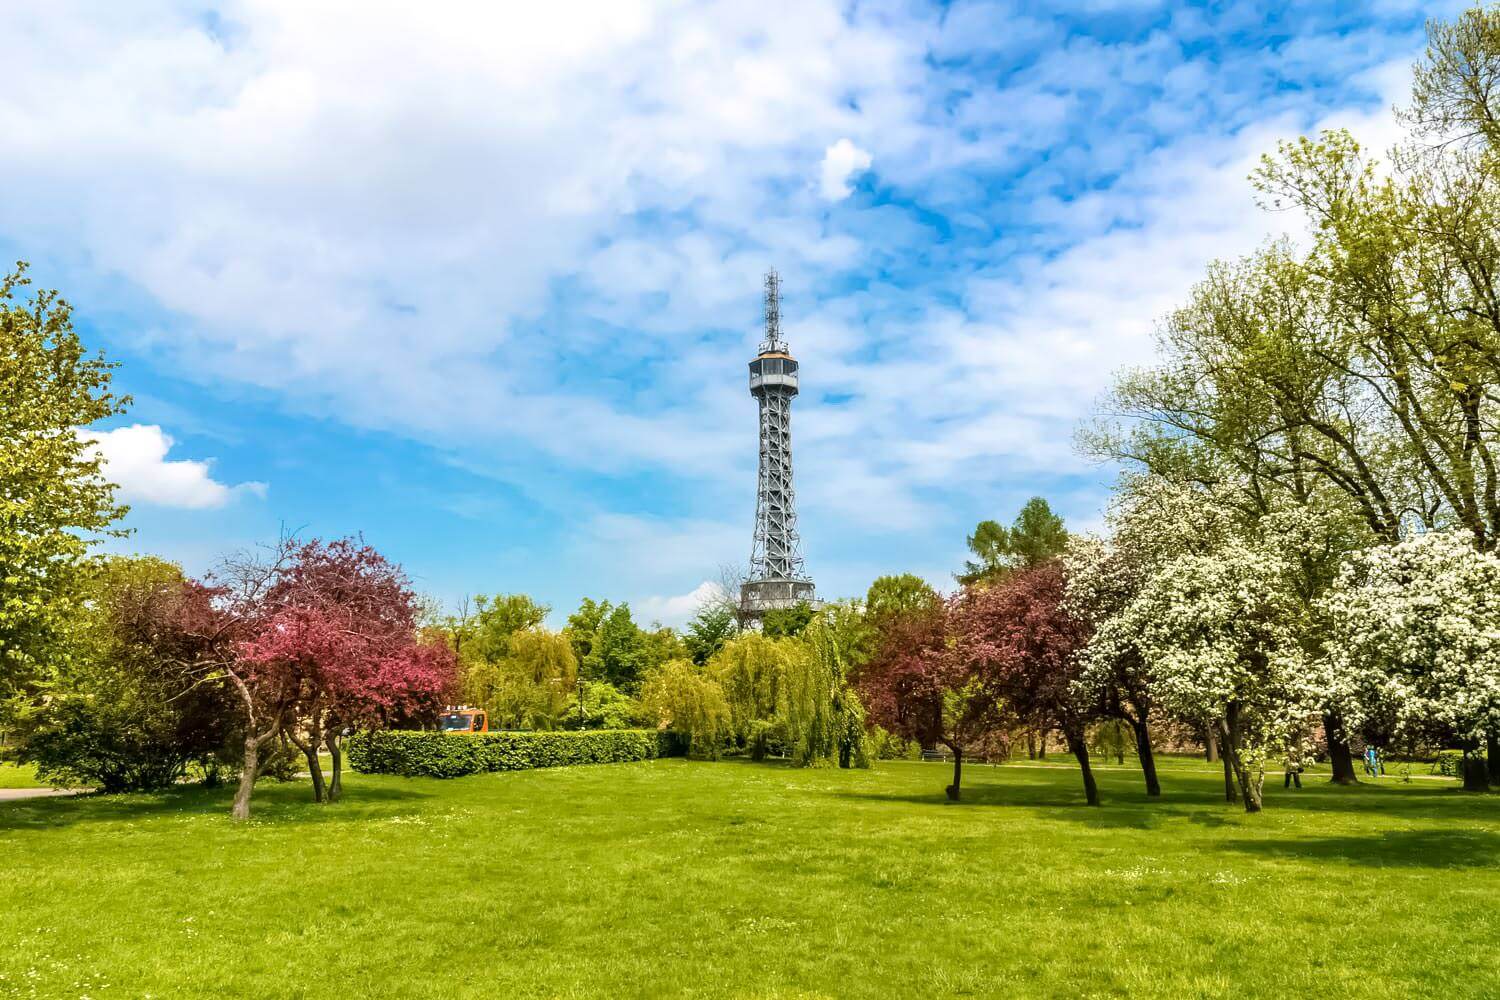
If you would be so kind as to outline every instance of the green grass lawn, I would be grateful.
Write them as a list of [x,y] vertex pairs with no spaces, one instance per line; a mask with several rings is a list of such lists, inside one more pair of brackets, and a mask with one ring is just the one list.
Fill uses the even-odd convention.
[[37,779],[31,765],[24,765],[0,759],[0,790],[7,789],[23,789],[51,787]]
[[1496,997],[1500,981],[1500,795],[1468,796],[1441,779],[1335,788],[1315,776],[1300,794],[1269,786],[1265,813],[1249,817],[1226,803],[1214,770],[1187,759],[1163,762],[1164,800],[1147,803],[1134,770],[1102,770],[1103,808],[1083,807],[1076,772],[1060,764],[966,768],[966,803],[943,803],[944,765],[899,762],[866,772],[670,760],[433,781],[351,775],[344,804],[321,808],[304,801],[306,783],[261,786],[254,823],[238,828],[227,820],[228,793],[184,788],[163,795],[0,802],[0,997],[721,997],[1146,996]]

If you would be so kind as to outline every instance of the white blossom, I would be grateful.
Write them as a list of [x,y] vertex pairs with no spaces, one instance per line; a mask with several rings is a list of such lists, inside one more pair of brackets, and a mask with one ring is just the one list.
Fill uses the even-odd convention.
[[1320,606],[1329,623],[1327,673],[1331,699],[1353,723],[1389,726],[1402,735],[1448,731],[1465,741],[1481,741],[1486,733],[1500,732],[1500,556],[1476,551],[1470,534],[1455,531],[1427,533],[1397,544],[1372,547],[1351,558]]

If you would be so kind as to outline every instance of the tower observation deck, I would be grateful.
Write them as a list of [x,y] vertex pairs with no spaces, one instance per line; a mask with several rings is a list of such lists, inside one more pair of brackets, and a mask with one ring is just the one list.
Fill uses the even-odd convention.
[[786,608],[814,600],[815,587],[804,572],[796,521],[791,442],[791,401],[799,392],[798,365],[781,336],[779,306],[779,277],[773,269],[766,275],[764,304],[765,338],[749,368],[749,391],[759,404],[759,455],[756,514],[749,577],[741,587],[740,604],[742,613],[757,618],[771,610]]

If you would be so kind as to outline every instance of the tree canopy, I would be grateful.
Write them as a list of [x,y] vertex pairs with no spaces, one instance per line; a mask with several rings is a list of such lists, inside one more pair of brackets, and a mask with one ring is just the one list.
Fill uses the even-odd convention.
[[1064,552],[1068,537],[1062,519],[1053,513],[1047,501],[1041,497],[1033,497],[1023,507],[1011,527],[1007,528],[992,520],[981,521],[967,543],[976,560],[966,561],[964,571],[956,576],[958,581],[966,585],[995,582],[1014,571],[1035,566]]
[[130,400],[111,393],[112,363],[88,353],[73,327],[71,306],[54,291],[38,290],[23,298],[29,282],[22,263],[0,278],[0,707],[65,650],[63,645],[89,572],[87,564],[90,549],[126,509],[113,500],[114,488],[101,471],[101,457],[82,428],[121,412]]

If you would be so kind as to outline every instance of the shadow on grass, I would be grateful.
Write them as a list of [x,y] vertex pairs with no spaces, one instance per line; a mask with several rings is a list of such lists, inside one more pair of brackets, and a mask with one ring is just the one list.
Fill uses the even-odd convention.
[[1372,867],[1500,869],[1500,834],[1485,830],[1428,829],[1404,831],[1384,831],[1366,836],[1334,837],[1305,839],[1227,840],[1220,843],[1221,848],[1273,859],[1318,860]]
[[[1230,816],[1243,815],[1243,806],[1224,800],[1222,777],[1211,773],[1200,776],[1179,776],[1175,782],[1164,778],[1162,797],[1149,798],[1137,779],[1130,780],[1122,773],[1096,774],[1100,787],[1101,807],[1087,807],[1077,769],[1008,769],[1001,766],[965,781],[960,803],[950,803],[943,792],[950,770],[939,775],[935,764],[932,791],[878,792],[840,791],[830,793],[840,798],[947,808],[1025,808],[1055,810],[1053,817],[1101,827],[1152,829],[1168,818],[1183,818],[1202,826],[1226,825]],[[1325,780],[1296,791],[1266,784],[1265,810],[1271,812],[1368,814],[1409,819],[1500,820],[1500,796],[1465,793],[1453,785],[1336,785]]]
[[[0,832],[56,828],[95,823],[131,822],[169,815],[221,816],[228,822],[234,792],[231,787],[183,786],[159,792],[107,795],[97,794],[17,800],[0,804]],[[390,815],[389,804],[412,803],[433,797],[426,793],[406,788],[360,786],[347,792],[340,802],[326,806],[311,802],[310,783],[290,782],[282,785],[258,786],[252,802],[252,819],[267,822],[320,823],[369,819],[373,814]]]

